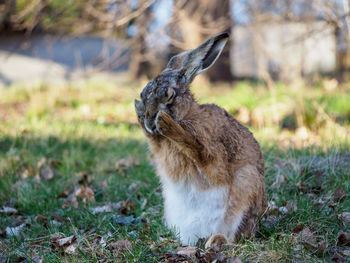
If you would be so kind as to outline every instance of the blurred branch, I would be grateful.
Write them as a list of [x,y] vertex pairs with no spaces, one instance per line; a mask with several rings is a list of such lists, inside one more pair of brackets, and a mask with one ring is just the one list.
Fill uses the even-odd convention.
[[130,13],[119,19],[115,20],[116,19],[114,15],[112,14],[106,14],[102,12],[101,12],[92,6],[90,2],[87,4],[86,11],[95,18],[103,22],[112,22],[113,20],[113,24],[117,27],[124,25],[128,23],[133,19],[139,16],[157,0],[148,0],[143,3],[138,9]]

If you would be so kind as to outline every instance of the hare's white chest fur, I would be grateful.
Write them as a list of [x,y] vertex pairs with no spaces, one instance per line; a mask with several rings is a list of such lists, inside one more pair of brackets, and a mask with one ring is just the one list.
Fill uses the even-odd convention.
[[205,238],[217,233],[224,233],[228,238],[233,237],[242,219],[242,214],[233,222],[225,222],[225,216],[227,209],[227,195],[228,191],[227,187],[218,187],[203,191],[193,184],[186,184],[182,182],[173,182],[166,174],[162,172],[161,177],[163,185],[163,189],[165,217],[166,222],[169,227],[174,228],[179,235],[180,239],[183,244],[194,244],[200,238]]

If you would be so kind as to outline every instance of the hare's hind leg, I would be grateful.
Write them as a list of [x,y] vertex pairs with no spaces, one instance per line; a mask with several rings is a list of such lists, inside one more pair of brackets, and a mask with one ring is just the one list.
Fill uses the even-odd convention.
[[231,191],[231,199],[229,203],[231,204],[231,214],[235,214],[235,211],[237,208],[235,204],[240,204],[241,211],[244,211],[243,216],[237,231],[235,234],[235,240],[238,240],[242,238],[249,238],[255,234],[259,229],[259,218],[264,212],[266,208],[266,201],[265,188],[264,184],[262,180],[263,176],[261,175],[256,167],[251,165],[247,165],[236,172],[233,184]]
[[219,251],[223,249],[225,245],[229,244],[228,243],[228,240],[226,236],[222,234],[214,234],[208,239],[205,245],[205,249],[210,249],[215,251]]

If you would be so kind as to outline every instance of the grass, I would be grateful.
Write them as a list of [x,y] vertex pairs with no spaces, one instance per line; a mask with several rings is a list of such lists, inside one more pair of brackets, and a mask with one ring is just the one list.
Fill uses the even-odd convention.
[[[167,251],[173,251],[180,246],[174,233],[163,226],[162,219],[162,199],[158,179],[154,173],[145,138],[136,123],[136,118],[133,108],[133,100],[142,89],[142,84],[90,81],[86,83],[73,83],[68,85],[24,87],[15,85],[0,90],[0,205],[17,208],[18,214],[0,213],[0,261],[14,262],[24,260],[36,262],[41,258],[45,262],[160,262]],[[346,158],[350,148],[350,87],[345,84],[332,91],[324,90],[320,84],[313,87],[294,87],[279,85],[272,91],[259,84],[240,82],[234,86],[200,87],[194,83],[193,89],[199,101],[217,103],[250,127],[263,148],[266,167],[266,178],[268,198],[276,206],[261,223],[261,231],[257,237],[229,246],[223,253],[228,256],[237,256],[244,262],[330,262],[335,253],[346,259],[346,248],[337,242],[338,231],[350,231],[350,224],[345,224],[339,215],[344,212],[350,212],[350,169]],[[64,253],[65,245],[57,246],[51,237],[55,232],[66,237],[74,235],[78,246],[73,254]],[[82,186],[93,190],[94,198],[85,202],[78,198],[74,206],[61,207]],[[303,235],[308,228],[317,247],[324,241],[325,249],[321,251],[312,247]],[[111,212],[93,214],[93,209],[108,204],[113,208]],[[24,224],[18,235],[11,236],[5,231],[6,227],[15,227]],[[133,223],[117,224],[118,216],[124,219],[131,216],[138,219]],[[334,198],[335,193],[340,187],[346,194],[346,198]],[[130,164],[119,165],[126,157],[134,157]],[[47,167],[54,178],[46,178],[43,171]],[[278,212],[281,207],[288,209],[287,213]],[[332,156],[341,156],[340,164]],[[127,240],[127,245],[123,247],[121,240]]]

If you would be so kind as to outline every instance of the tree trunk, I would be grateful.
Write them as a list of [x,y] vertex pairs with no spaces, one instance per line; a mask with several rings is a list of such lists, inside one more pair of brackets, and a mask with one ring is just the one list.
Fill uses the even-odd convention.
[[[230,11],[230,0],[221,0],[219,5],[217,1],[207,0],[188,0],[181,6],[175,6],[174,15],[178,17],[178,24],[173,25],[172,36],[170,37],[177,39],[179,35],[185,49],[190,49],[194,48],[213,35],[226,31],[230,33],[232,21]],[[230,68],[230,47],[232,42],[228,41],[219,59],[205,74],[206,78],[210,81],[229,81],[233,79]],[[182,51],[184,51],[172,45],[170,49],[170,54],[171,56]]]

